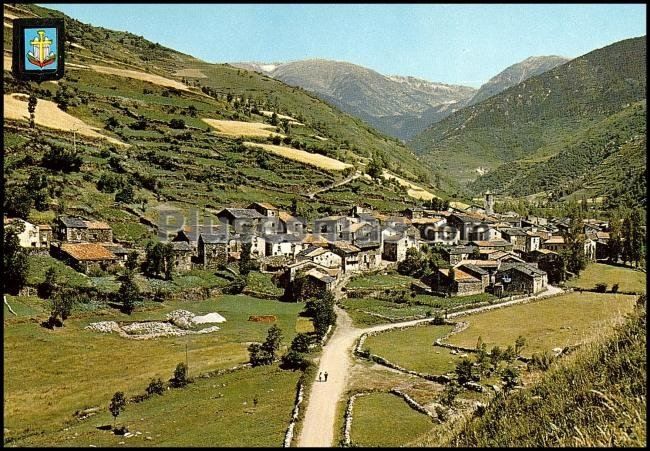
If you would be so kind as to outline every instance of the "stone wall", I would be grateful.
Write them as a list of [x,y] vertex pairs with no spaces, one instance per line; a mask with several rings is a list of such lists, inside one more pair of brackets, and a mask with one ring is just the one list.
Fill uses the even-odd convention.
[[283,444],[283,447],[290,447],[293,438],[295,426],[298,420],[300,405],[302,403],[304,390],[303,386],[300,382],[297,387],[296,399],[295,400],[290,422],[286,432]]

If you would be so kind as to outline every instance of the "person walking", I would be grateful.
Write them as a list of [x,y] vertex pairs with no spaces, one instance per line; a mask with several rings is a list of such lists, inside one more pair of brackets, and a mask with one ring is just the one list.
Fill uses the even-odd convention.
[[322,381],[322,377],[323,373],[321,372],[320,372],[318,377],[318,381],[320,382]]
[[327,382],[328,374],[327,372],[324,372],[324,378],[325,382]]

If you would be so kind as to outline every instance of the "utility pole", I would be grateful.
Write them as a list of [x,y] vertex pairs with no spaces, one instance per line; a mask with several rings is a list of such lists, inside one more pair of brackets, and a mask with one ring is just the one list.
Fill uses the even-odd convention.
[[73,129],[72,127],[73,135],[73,149],[76,154],[76,131],[78,130],[75,125]]
[[186,354],[186,361],[187,375],[189,378],[189,370],[188,353],[188,342],[186,338],[186,344],[185,348]]

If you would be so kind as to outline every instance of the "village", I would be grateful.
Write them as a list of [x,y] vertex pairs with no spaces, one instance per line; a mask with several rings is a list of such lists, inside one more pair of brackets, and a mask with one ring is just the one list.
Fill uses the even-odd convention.
[[[499,214],[494,211],[495,195],[487,192],[482,206],[473,205],[466,209],[430,210],[415,206],[404,210],[401,216],[390,216],[357,206],[345,214],[317,218],[312,225],[268,203],[253,203],[246,208],[225,208],[217,213],[218,225],[184,225],[167,233],[173,254],[173,270],[179,274],[196,268],[217,270],[239,261],[246,252],[254,267],[262,272],[272,274],[291,300],[304,299],[298,291],[305,291],[312,294],[341,288],[351,276],[383,270],[394,270],[400,262],[425,250],[436,252],[444,262],[411,287],[415,291],[443,297],[472,295],[487,292],[499,297],[515,294],[535,295],[546,290],[549,283],[557,283],[564,279],[564,271],[560,271],[560,253],[569,246],[566,237],[569,227],[568,218],[521,217],[513,212]],[[4,218],[5,225],[21,224],[20,245],[34,252],[48,253],[85,275],[124,265],[130,253],[135,250],[141,262],[146,250],[115,242],[110,224],[90,218],[59,216],[53,224],[33,224],[18,218]],[[606,258],[609,235],[607,221],[583,220],[584,258],[589,261]]]

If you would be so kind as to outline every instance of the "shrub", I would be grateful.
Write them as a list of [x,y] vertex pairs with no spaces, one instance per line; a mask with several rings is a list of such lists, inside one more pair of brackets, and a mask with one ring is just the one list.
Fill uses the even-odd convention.
[[606,292],[607,286],[607,284],[605,283],[597,283],[595,287],[595,290],[600,293],[602,293]]
[[440,313],[436,313],[432,322],[432,324],[437,325],[441,325],[445,324],[445,320],[442,314]]
[[282,360],[281,367],[288,369],[305,369],[307,362],[305,353],[299,352],[293,349],[291,349],[282,356]]
[[177,129],[184,129],[186,125],[185,126],[185,121],[182,119],[178,119],[174,118],[176,119],[171,119],[169,123],[170,128]]
[[473,364],[468,358],[463,358],[456,366],[455,372],[457,376],[457,379],[460,384],[464,384],[472,380],[473,372]]
[[164,385],[161,379],[159,378],[157,379],[152,379],[146,389],[146,394],[151,395],[155,394],[162,395],[164,392]]
[[173,376],[170,380],[170,386],[177,388],[181,388],[185,386],[190,382],[187,374],[188,370],[186,364],[181,362],[177,365]]
[[78,152],[71,149],[66,149],[61,146],[52,144],[50,148],[44,155],[41,162],[42,166],[51,170],[60,171],[67,173],[79,171],[82,163],[82,159]]
[[552,353],[547,351],[540,354],[536,353],[533,354],[531,360],[528,364],[528,369],[538,369],[546,371],[550,368],[551,364],[555,361],[557,357]]
[[617,283],[615,284],[613,284],[611,288],[611,292],[613,293],[617,293],[619,288],[619,284]]

